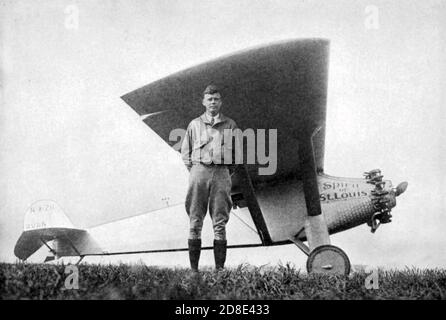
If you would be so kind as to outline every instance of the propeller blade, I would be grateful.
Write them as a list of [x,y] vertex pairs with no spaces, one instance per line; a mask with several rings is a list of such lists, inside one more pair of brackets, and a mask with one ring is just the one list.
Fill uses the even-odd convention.
[[408,182],[401,182],[396,188],[395,195],[398,196],[406,191],[406,190],[408,186]]

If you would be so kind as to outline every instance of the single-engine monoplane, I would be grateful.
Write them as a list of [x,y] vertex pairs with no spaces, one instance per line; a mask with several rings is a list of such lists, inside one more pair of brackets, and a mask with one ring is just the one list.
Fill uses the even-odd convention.
[[[200,100],[202,90],[210,83],[217,83],[222,89],[226,114],[236,121],[241,130],[250,129],[256,142],[261,138],[259,132],[276,131],[274,145],[277,157],[273,173],[261,174],[261,168],[266,169],[265,161],[256,157],[253,161],[236,166],[232,176],[233,217],[228,224],[228,249],[259,246],[274,246],[294,243],[307,257],[307,270],[314,273],[345,274],[350,273],[350,262],[343,250],[331,244],[330,235],[367,223],[374,233],[381,224],[392,222],[391,210],[396,204],[396,198],[407,189],[406,181],[395,187],[376,169],[368,171],[360,178],[333,177],[324,173],[324,151],[327,93],[329,41],[324,39],[300,39],[262,46],[229,55],[179,72],[123,95],[122,99],[133,109],[150,128],[173,148],[182,142],[172,138],[172,131],[186,128],[190,120],[203,112]],[[30,206],[24,216],[24,230],[16,244],[14,252],[18,258],[25,260],[45,244],[51,253],[46,260],[68,256],[87,256],[158,252],[187,251],[188,220],[184,207],[184,201],[171,202],[147,198],[160,204],[155,209],[143,214],[124,213],[121,217],[90,228],[77,228],[59,204],[50,200],[38,200]],[[211,237],[203,242],[203,249],[212,249]],[[172,195],[166,197],[185,199],[184,195]],[[159,230],[163,230],[163,238],[159,237]],[[267,138],[266,149],[271,146]],[[163,182],[159,181],[159,188],[163,188]]]

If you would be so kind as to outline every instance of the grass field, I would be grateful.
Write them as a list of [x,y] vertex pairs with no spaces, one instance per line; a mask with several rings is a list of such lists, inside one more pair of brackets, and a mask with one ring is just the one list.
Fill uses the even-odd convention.
[[105,265],[85,264],[78,265],[78,289],[65,289],[67,283],[69,288],[74,286],[76,281],[74,272],[62,264],[34,264],[22,263],[14,264],[0,263],[0,299],[7,299],[446,299],[446,269],[413,269],[384,271],[378,270],[378,289],[367,289],[365,283],[369,274],[362,272],[354,272],[348,277],[310,276],[303,272],[288,265],[271,268],[242,265],[219,272],[204,269],[198,277],[194,277],[186,268],[161,268],[136,264]]

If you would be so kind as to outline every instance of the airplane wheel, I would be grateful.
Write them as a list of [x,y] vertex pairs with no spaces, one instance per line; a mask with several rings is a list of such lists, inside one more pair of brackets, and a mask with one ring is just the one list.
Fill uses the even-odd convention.
[[307,273],[319,274],[342,275],[349,275],[351,267],[350,261],[344,251],[337,247],[332,245],[323,245],[314,249],[310,254],[307,261]]

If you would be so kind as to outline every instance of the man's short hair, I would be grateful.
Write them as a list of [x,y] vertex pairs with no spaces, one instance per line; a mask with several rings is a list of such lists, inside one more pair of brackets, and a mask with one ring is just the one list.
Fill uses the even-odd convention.
[[203,93],[203,96],[207,94],[211,94],[220,93],[221,95],[219,88],[215,85],[212,84],[207,86]]

